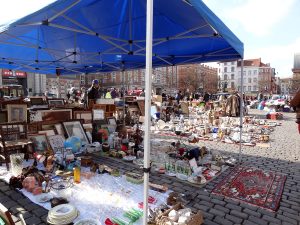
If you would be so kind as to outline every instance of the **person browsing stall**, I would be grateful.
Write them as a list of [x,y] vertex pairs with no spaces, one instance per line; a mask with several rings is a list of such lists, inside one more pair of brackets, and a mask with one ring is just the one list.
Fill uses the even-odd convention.
[[95,80],[92,81],[92,86],[88,89],[87,93],[88,97],[88,100],[95,100],[101,97],[100,90],[99,81],[95,79]]

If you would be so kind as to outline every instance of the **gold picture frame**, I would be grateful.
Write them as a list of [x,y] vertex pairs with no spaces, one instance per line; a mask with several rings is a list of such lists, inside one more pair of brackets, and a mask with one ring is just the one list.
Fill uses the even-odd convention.
[[25,104],[8,104],[7,107],[7,122],[27,122],[27,105]]

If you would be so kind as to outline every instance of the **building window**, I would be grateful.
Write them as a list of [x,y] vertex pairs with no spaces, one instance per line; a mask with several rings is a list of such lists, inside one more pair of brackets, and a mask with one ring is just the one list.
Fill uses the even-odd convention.
[[231,82],[231,87],[233,90],[235,86],[234,82]]
[[257,82],[257,78],[253,78],[253,82],[256,83]]
[[225,62],[224,65],[227,65],[227,62]]
[[133,71],[134,75],[134,82],[138,82],[138,71],[136,70]]
[[234,72],[235,71],[235,67],[231,67],[231,72]]
[[112,81],[113,83],[116,82],[116,72],[113,72],[112,75]]
[[224,67],[224,72],[227,72],[227,67]]
[[248,73],[248,75],[251,75],[251,70],[249,70]]
[[248,78],[248,83],[251,83],[252,79],[251,81],[251,78]]
[[234,74],[231,74],[231,79],[234,80]]
[[248,86],[248,91],[251,91],[251,86]]
[[257,70],[253,70],[253,74],[256,75],[257,75]]
[[254,91],[257,91],[257,87],[256,84],[253,88]]
[[231,65],[234,65],[236,63],[233,61],[232,60]]
[[224,74],[224,80],[227,80],[227,74]]

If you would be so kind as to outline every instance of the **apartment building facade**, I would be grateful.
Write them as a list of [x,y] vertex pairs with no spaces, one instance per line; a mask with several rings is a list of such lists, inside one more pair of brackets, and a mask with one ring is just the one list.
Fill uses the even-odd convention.
[[[261,58],[251,59],[244,60],[243,73],[243,92],[249,95],[255,95],[260,92],[266,94],[271,94],[277,93],[277,90],[275,74],[275,69],[271,67],[269,63],[268,64],[262,63]],[[241,61],[231,61],[227,62],[219,62],[219,86],[222,91],[241,91]]]

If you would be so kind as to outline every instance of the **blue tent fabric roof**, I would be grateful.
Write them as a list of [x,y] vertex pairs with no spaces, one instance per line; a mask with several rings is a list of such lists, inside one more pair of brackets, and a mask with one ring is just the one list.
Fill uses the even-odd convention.
[[[59,0],[50,5],[13,23],[0,28],[0,68],[4,68],[34,72],[52,74],[57,72],[70,74],[77,73],[104,72],[120,70],[128,70],[145,67],[146,25],[146,0]],[[166,1],[154,0],[153,23],[153,67],[191,63],[238,59],[243,57],[243,44],[201,0],[170,0]]]

